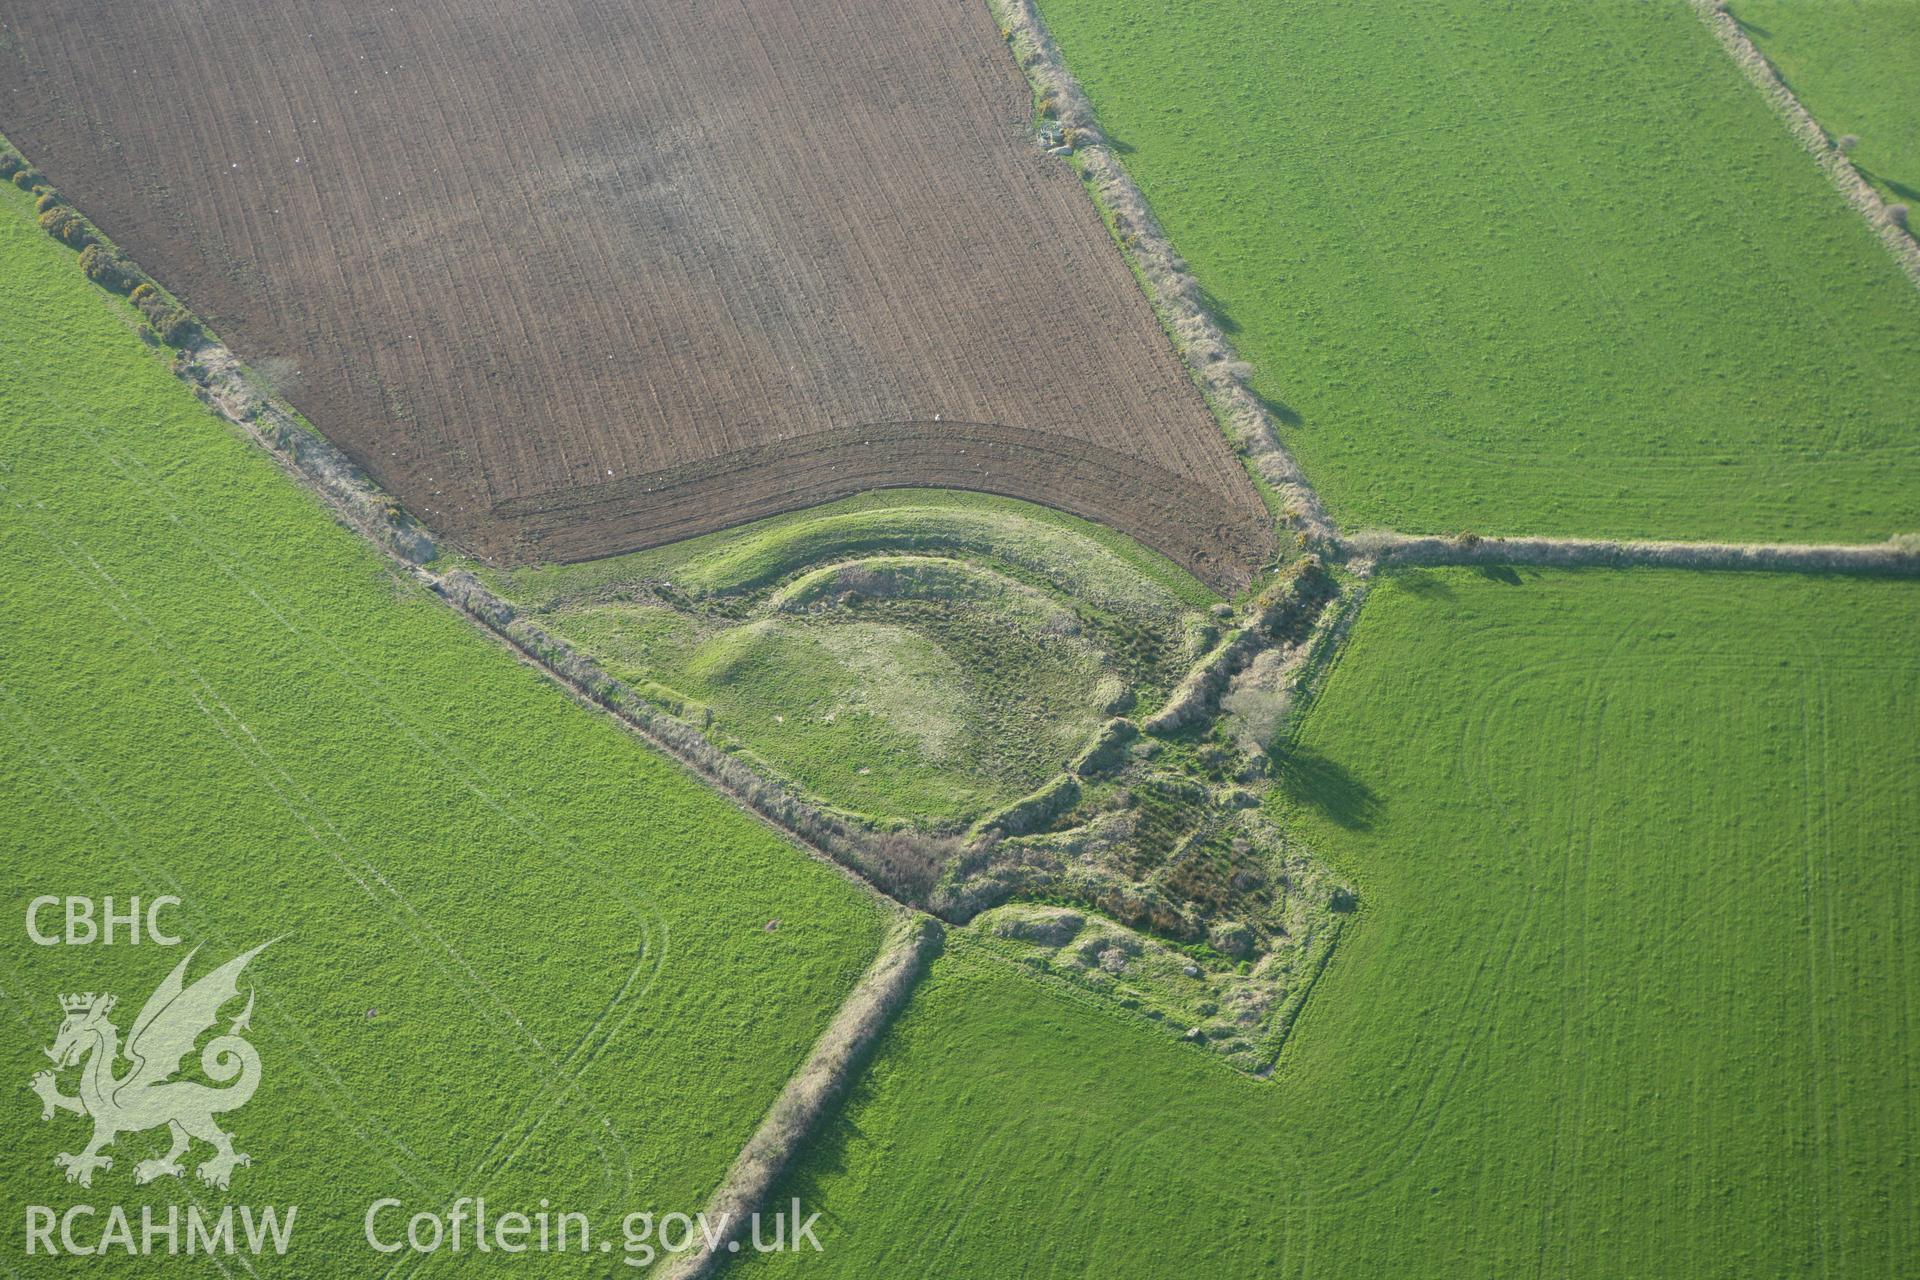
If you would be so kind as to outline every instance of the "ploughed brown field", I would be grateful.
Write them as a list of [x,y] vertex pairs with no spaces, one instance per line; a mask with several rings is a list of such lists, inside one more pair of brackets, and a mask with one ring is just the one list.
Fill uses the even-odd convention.
[[1029,92],[981,0],[410,0],[390,5],[327,0],[0,1],[0,128],[111,236],[202,316],[407,506],[456,544],[491,559],[581,559],[650,545],[874,487],[941,483],[1024,497],[1087,515],[1133,534],[1219,585],[1240,582],[1273,548],[1268,513],[1170,348],[1069,167],[1032,142]]

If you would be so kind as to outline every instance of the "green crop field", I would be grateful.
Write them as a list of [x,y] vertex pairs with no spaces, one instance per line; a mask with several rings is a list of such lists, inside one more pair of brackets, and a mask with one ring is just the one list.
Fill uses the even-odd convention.
[[1190,574],[1112,530],[1023,502],[951,491],[882,491],[657,549],[586,564],[483,571],[502,592],[648,696],[824,803],[884,822],[956,828],[1035,789],[1080,751],[1111,707],[1154,705],[1176,682],[1216,596]]
[[1920,376],[1920,297],[1870,231],[1844,203],[1687,6],[1616,1],[1490,5],[1481,0],[1370,0],[1341,6],[1297,0],[1041,0],[1040,9],[1132,172],[1282,417],[1284,436],[1339,521],[1420,531],[1867,541],[1920,527],[1920,443],[1913,431]]
[[[0,1006],[5,1012],[7,1275],[47,1275],[45,1259],[17,1255],[25,1204],[202,1204],[299,1205],[292,1254],[247,1265],[267,1275],[405,1274],[421,1259],[376,1256],[361,1240],[362,1215],[377,1196],[408,1206],[380,1223],[390,1240],[415,1208],[443,1212],[458,1194],[530,1210],[545,1197],[614,1236],[627,1210],[698,1209],[871,957],[885,925],[871,901],[510,656],[419,587],[399,579],[250,444],[205,411],[136,338],[132,323],[26,215],[27,196],[3,185],[0,217],[0,752],[0,862],[11,934],[0,954]],[[258,991],[251,1032],[264,1066],[258,1096],[224,1121],[253,1161],[219,1194],[188,1178],[135,1186],[134,1164],[166,1147],[165,1129],[122,1135],[89,1192],[63,1184],[53,1156],[85,1145],[88,1121],[62,1112],[43,1125],[28,1085],[61,1025],[60,993],[111,989],[122,1033],[188,947],[35,947],[20,927],[35,896],[181,897],[163,923],[199,948],[191,978],[270,938],[241,983]],[[581,1275],[579,1258],[517,1259],[523,1272]],[[155,1265],[116,1255],[129,1275]]]
[[1850,134],[1860,139],[1850,158],[1887,201],[1920,205],[1920,102],[1914,86],[1920,85],[1920,4],[1912,0],[1737,0],[1728,7],[1801,101],[1834,139]]
[[787,1189],[823,1211],[833,1245],[822,1259],[756,1259],[813,1275],[1178,1274],[1296,1276],[1888,1276],[1906,1273],[1920,1248],[1917,1081],[1920,1077],[1920,790],[1920,591],[1909,583],[1668,572],[1409,572],[1381,580],[1299,736],[1274,814],[1358,888],[1360,910],[1267,1085],[1100,1005],[1062,1000],[961,934],[889,1037],[841,1123],[813,1149]]

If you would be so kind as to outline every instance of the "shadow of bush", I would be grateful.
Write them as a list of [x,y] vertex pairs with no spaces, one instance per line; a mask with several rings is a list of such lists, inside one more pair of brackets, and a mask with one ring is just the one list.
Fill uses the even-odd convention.
[[1383,808],[1380,798],[1369,786],[1341,764],[1312,749],[1293,747],[1278,760],[1275,775],[1278,786],[1289,799],[1317,810],[1341,826],[1353,830],[1370,829],[1377,820]]

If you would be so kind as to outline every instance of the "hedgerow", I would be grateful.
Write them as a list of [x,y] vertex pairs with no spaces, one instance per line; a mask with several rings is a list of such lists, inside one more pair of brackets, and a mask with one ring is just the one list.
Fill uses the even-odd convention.
[[143,273],[117,250],[103,243],[96,243],[83,250],[80,256],[80,266],[89,279],[113,292],[125,294],[142,287],[152,289]]

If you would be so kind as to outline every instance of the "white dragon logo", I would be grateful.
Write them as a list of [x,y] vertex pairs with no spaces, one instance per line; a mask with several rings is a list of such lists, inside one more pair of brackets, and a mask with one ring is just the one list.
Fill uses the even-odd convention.
[[[250,1157],[235,1150],[231,1136],[216,1125],[213,1116],[238,1109],[252,1098],[262,1075],[257,1051],[243,1038],[254,1006],[251,991],[245,1009],[201,1051],[200,1066],[207,1078],[226,1087],[215,1088],[192,1080],[171,1080],[200,1036],[215,1025],[220,1008],[238,997],[237,980],[243,968],[270,943],[261,944],[187,986],[183,978],[194,953],[190,952],[147,1000],[134,1022],[123,1053],[133,1066],[118,1078],[113,1071],[121,1054],[118,1029],[108,1018],[116,1003],[113,995],[88,993],[61,997],[65,1018],[54,1044],[46,1052],[56,1070],[36,1073],[30,1085],[43,1101],[42,1121],[51,1120],[57,1109],[93,1118],[93,1138],[80,1154],[61,1153],[53,1158],[70,1180],[88,1188],[95,1170],[111,1170],[112,1158],[99,1153],[120,1135],[168,1125],[173,1145],[163,1156],[140,1161],[134,1169],[137,1184],[183,1174],[179,1160],[196,1137],[216,1150],[197,1166],[197,1176],[212,1187],[227,1189],[233,1168],[251,1163]],[[76,1097],[60,1094],[55,1074],[83,1062]]]

